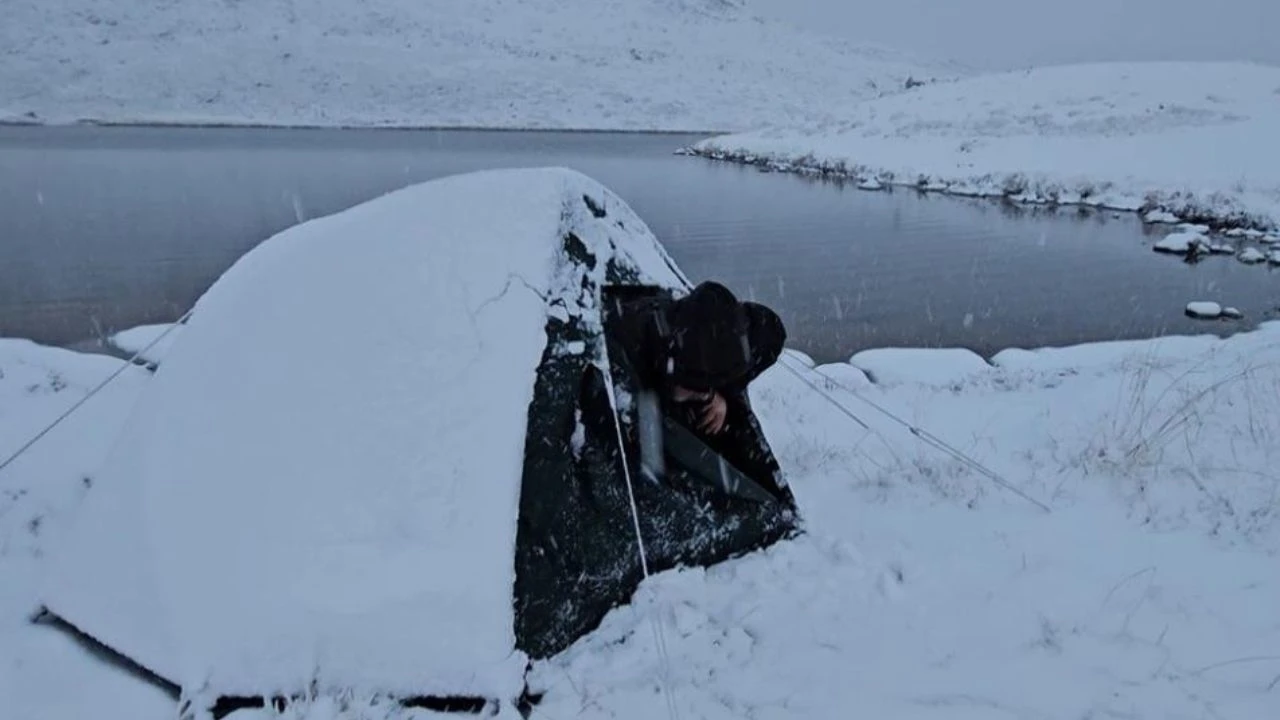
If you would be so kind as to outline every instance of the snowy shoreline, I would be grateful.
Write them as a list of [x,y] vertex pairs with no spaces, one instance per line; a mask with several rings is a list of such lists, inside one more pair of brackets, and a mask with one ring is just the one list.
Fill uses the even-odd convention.
[[[725,131],[712,129],[669,129],[617,128],[588,126],[578,127],[558,125],[444,125],[386,124],[295,124],[217,119],[202,119],[166,120],[162,118],[120,119],[105,120],[83,119],[50,122],[0,117],[0,128],[46,128],[55,129],[72,128],[185,129],[338,131],[443,132],[526,133],[588,135],[713,136]],[[681,154],[682,148],[673,146],[673,154]]]
[[810,176],[850,184],[865,192],[891,191],[897,188],[913,190],[925,195],[978,198],[1023,205],[1042,205],[1052,207],[1080,207],[1145,215],[1152,212],[1167,212],[1179,223],[1203,224],[1215,231],[1238,229],[1255,230],[1266,233],[1280,230],[1280,222],[1231,211],[1222,213],[1200,210],[1191,210],[1167,203],[1139,201],[1130,196],[1123,199],[1098,199],[1071,193],[1030,194],[1002,189],[976,187],[964,180],[949,181],[923,177],[912,181],[894,180],[892,171],[856,166],[852,169],[839,162],[801,158],[786,160],[760,156],[757,152],[715,150],[709,140],[697,145],[678,149],[677,154],[756,168],[761,171]]
[[1280,126],[1280,69],[1258,65],[1203,63],[1117,63],[1039,68],[1023,72],[992,74],[935,84],[864,103],[844,122],[767,129],[711,138],[680,150],[684,154],[754,166],[769,171],[815,175],[859,183],[866,189],[895,186],[954,195],[995,198],[1016,203],[1090,207],[1143,213],[1164,212],[1179,221],[1205,224],[1216,230],[1236,228],[1270,231],[1280,228],[1280,150],[1273,129]]

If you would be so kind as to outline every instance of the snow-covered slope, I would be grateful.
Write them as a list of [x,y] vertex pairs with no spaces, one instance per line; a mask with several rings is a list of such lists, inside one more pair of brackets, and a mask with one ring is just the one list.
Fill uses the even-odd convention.
[[[607,189],[577,173],[560,168],[459,175],[405,188],[335,215],[295,226],[251,250],[210,288],[168,352],[62,547],[56,549],[44,603],[59,616],[173,683],[226,695],[294,694],[316,684],[325,690],[514,699],[523,687],[524,656],[514,645],[515,543],[529,408],[546,343],[548,317],[584,316],[591,298],[579,298],[588,273],[605,274],[605,260],[616,257],[648,283],[678,288],[687,285],[643,222]],[[597,262],[590,269],[564,256],[564,238],[571,232]]]
[[741,130],[769,122],[796,122],[844,117],[855,101],[902,88],[906,79],[953,75],[950,66],[806,33],[778,21],[753,18],[741,0],[390,0],[386,2],[259,0],[252,2],[186,3],[165,0],[107,3],[96,0],[9,0],[0,27],[0,118],[49,122],[81,120],[341,125],[461,126],[694,130]]
[[1149,63],[1064,66],[982,76],[931,85],[909,93],[869,101],[836,123],[766,129],[704,141],[695,148],[698,153],[794,170],[819,171],[971,195],[1006,195],[1017,200],[1083,202],[1125,209],[1160,207],[1183,217],[1243,225],[1280,226],[1280,67],[1242,64]]

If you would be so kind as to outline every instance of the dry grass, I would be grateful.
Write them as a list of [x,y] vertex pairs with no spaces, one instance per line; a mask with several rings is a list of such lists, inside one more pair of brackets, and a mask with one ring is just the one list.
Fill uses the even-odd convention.
[[1159,525],[1181,515],[1206,521],[1211,534],[1218,535],[1231,531],[1251,540],[1274,532],[1280,512],[1280,357],[1280,345],[1270,345],[1247,357],[1212,351],[1193,362],[1161,362],[1149,354],[1133,358],[1117,393],[1116,405],[1085,454],[1085,468],[1118,479],[1147,520]]

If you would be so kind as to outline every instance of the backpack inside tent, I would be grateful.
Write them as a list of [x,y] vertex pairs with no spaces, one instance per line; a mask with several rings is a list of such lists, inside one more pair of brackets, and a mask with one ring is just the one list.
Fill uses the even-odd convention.
[[631,499],[651,571],[715,563],[771,544],[799,531],[794,502],[762,492],[756,479],[722,461],[692,434],[668,421],[668,474],[658,481],[638,473],[633,378],[608,341],[621,297],[687,293],[690,284],[642,221],[609,189],[571,170],[550,168],[478,172],[422,183],[284,231],[247,253],[203,295],[136,407],[68,532],[54,548],[43,598],[48,614],[181,692],[191,718],[252,699],[348,692],[379,694],[409,702],[469,698],[487,707],[517,707],[529,661],[556,654],[598,626],[610,609],[628,601],[642,577]]

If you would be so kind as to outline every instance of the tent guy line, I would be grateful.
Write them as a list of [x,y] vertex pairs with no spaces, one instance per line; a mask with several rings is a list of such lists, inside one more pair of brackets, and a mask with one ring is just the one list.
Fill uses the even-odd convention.
[[171,326],[160,334],[147,345],[139,350],[122,363],[120,367],[88,392],[53,421],[15,451],[0,465],[0,472],[2,472],[50,432],[69,417],[89,400],[136,363],[139,358],[158,344],[169,334],[187,320],[195,309],[191,308]]
[[[1047,514],[1052,513],[1051,507],[1032,497],[995,472],[927,430],[910,423],[849,387],[833,379],[832,382],[856,398],[905,428],[915,437],[924,443],[949,455],[980,474],[1039,508]],[[808,385],[835,408],[865,429],[870,429],[868,425],[821,388],[805,379],[799,371],[784,360],[780,359],[780,364]]]
[[[650,622],[662,666],[661,688],[664,695],[669,717],[673,720],[682,720],[671,690],[671,664],[664,631],[656,616],[651,613]],[[597,363],[605,379],[605,388],[613,417],[613,424],[620,447],[625,447],[624,433],[618,415],[618,404],[615,391],[615,382],[606,343],[602,340],[599,344],[599,355]],[[624,456],[621,464],[627,488],[630,508],[643,577],[647,581],[650,576],[648,561],[644,543],[631,473]]]

